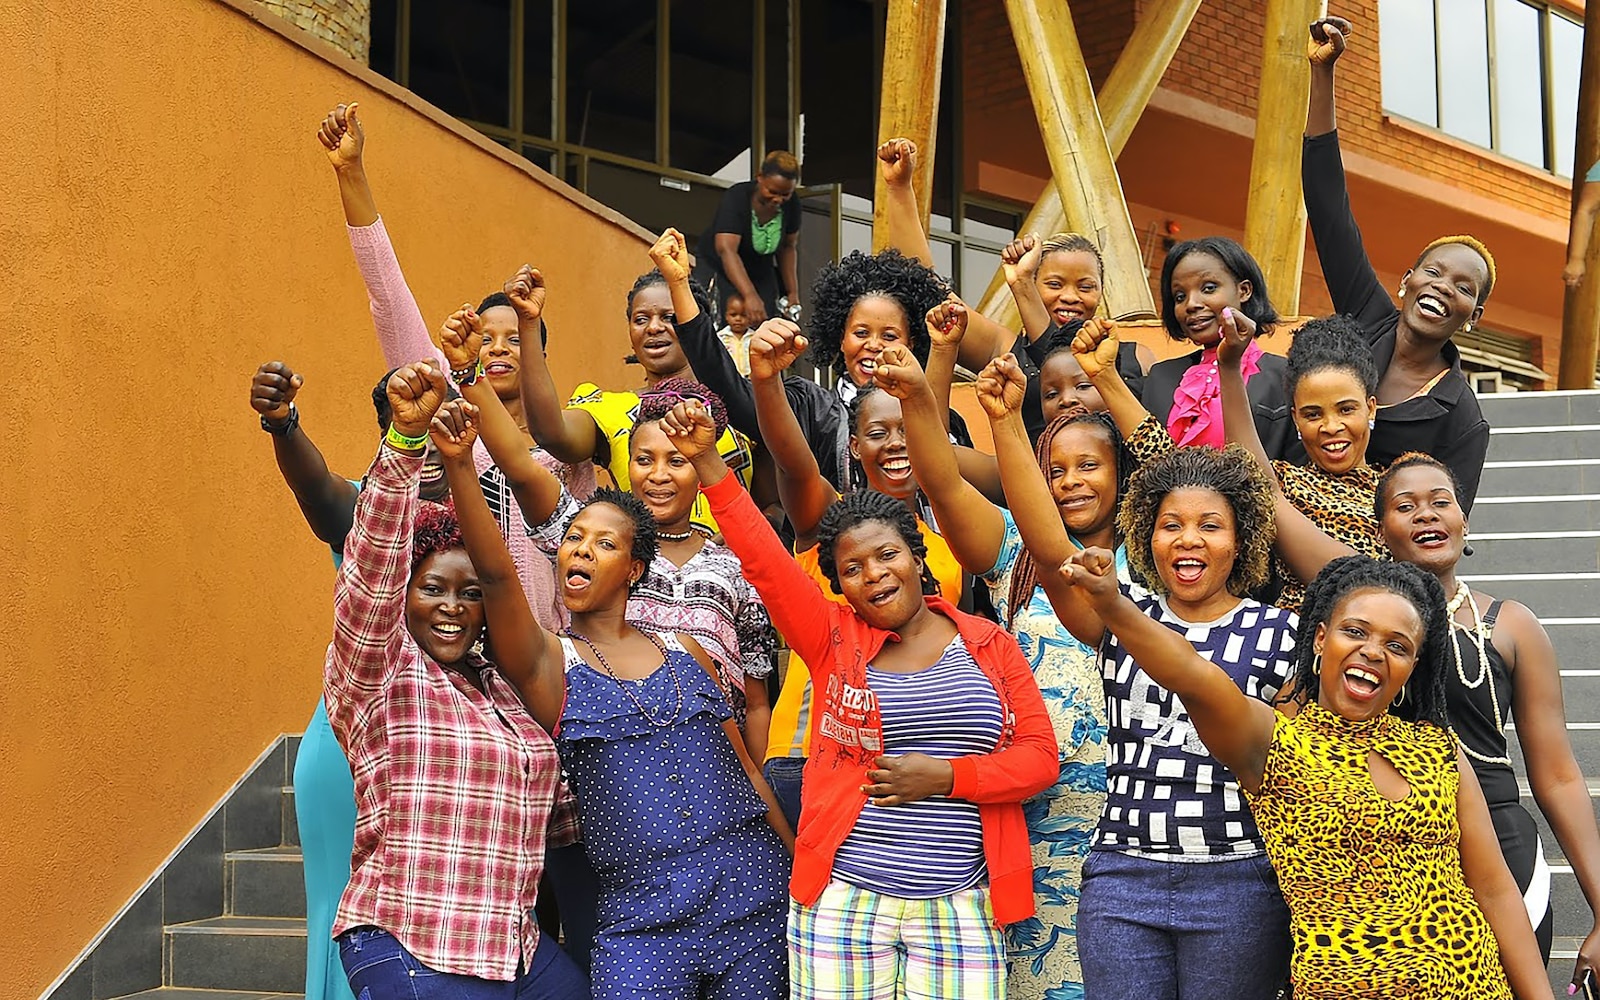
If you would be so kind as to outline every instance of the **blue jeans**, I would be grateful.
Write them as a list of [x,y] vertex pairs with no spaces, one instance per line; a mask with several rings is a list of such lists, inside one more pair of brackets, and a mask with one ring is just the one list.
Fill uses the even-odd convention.
[[564,949],[586,976],[589,972],[598,921],[597,912],[599,884],[583,843],[547,850],[545,871],[554,893],[562,927]]
[[765,762],[762,773],[773,790],[782,812],[793,830],[798,830],[801,807],[801,791],[803,770],[807,759],[802,757],[774,757]]
[[591,1000],[589,982],[549,935],[542,935],[529,968],[514,981],[504,982],[436,971],[417,960],[389,932],[365,925],[347,931],[336,940],[351,988],[358,1000]]
[[1097,1000],[1171,1000],[1214,997],[1241,1000],[1272,1000],[1288,980],[1290,951],[1289,914],[1266,856],[1229,861],[1165,862],[1112,851],[1093,851],[1084,866],[1077,926],[1078,944],[1086,995]]

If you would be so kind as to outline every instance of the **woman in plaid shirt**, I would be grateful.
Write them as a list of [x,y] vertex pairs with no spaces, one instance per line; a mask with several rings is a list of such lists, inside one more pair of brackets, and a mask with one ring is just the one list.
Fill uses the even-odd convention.
[[[335,630],[325,666],[325,700],[331,725],[351,764],[358,804],[352,872],[333,926],[352,990],[369,1000],[449,993],[452,997],[581,1000],[591,995],[582,975],[554,941],[543,939],[533,912],[547,845],[574,835],[572,819],[552,822],[561,770],[554,743],[526,707],[531,677],[520,629],[533,616],[503,541],[496,562],[475,565],[463,547],[463,528],[447,509],[419,501],[417,488],[429,422],[445,398],[446,380],[438,368],[420,364],[400,367],[387,383],[393,421],[356,504],[335,597]],[[465,477],[478,489],[469,445],[436,436],[450,465],[452,487]],[[479,492],[470,531],[501,535]],[[497,665],[473,651],[492,627],[502,659]]]

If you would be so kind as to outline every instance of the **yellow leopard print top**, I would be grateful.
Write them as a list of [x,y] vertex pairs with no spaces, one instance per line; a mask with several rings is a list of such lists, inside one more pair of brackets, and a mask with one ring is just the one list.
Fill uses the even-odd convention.
[[[1379,473],[1365,462],[1342,475],[1330,474],[1314,464],[1299,466],[1279,460],[1272,464],[1285,496],[1302,514],[1331,538],[1348,546],[1358,553],[1376,559],[1388,559],[1389,553],[1381,538],[1374,510],[1376,487]],[[1299,613],[1306,593],[1306,585],[1296,577],[1274,550],[1274,574],[1283,581],[1283,589],[1274,604]]]
[[[1295,719],[1277,717],[1259,790],[1246,793],[1290,911],[1293,946],[1291,972],[1296,1000],[1373,1000],[1393,998],[1466,998],[1494,1000],[1511,997],[1493,934],[1463,877],[1456,798],[1459,780],[1455,737],[1433,725],[1410,723],[1389,715],[1365,722],[1349,722],[1312,701]],[[1394,803],[1377,792],[1366,759],[1374,751],[1392,764],[1411,787],[1407,797]]]

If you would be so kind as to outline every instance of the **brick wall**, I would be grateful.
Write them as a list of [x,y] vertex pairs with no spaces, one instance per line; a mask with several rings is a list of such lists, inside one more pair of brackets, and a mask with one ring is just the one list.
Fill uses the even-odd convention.
[[257,7],[286,20],[315,37],[331,44],[347,55],[365,65],[369,61],[371,0],[255,0]]

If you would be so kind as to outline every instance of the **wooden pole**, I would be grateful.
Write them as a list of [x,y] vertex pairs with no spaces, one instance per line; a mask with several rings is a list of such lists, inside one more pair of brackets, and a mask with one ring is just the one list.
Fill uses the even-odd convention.
[[1139,248],[1071,16],[1064,0],[1006,0],[1007,12],[1054,179],[1070,227],[1094,239],[1101,248],[1106,265],[1102,298],[1108,315],[1120,319],[1155,315],[1154,307]]
[[1244,244],[1260,263],[1275,307],[1284,315],[1298,315],[1307,217],[1301,192],[1302,145],[1310,83],[1309,65],[1306,56],[1307,28],[1320,12],[1319,0],[1267,0],[1256,125],[1253,145]]
[[[913,140],[919,149],[913,181],[923,230],[927,231],[931,204],[945,28],[945,0],[889,0],[884,42],[878,130],[878,143],[901,136]],[[881,176],[875,186],[873,238],[874,252],[889,246],[889,228],[885,216],[889,198]]]
[[[1597,335],[1600,331],[1600,241],[1590,237],[1584,281],[1575,289],[1568,289],[1565,294],[1561,345],[1557,384],[1559,389],[1589,389],[1595,386],[1594,377],[1597,359]],[[1577,116],[1575,159],[1572,172],[1574,205],[1585,174],[1600,157],[1600,59],[1600,4],[1596,4],[1586,13]]]
[[[1202,0],[1172,0],[1149,8],[1135,26],[1098,96],[1098,104],[1112,156],[1118,158],[1187,31]],[[1052,184],[1046,188],[1022,224],[1019,234],[1031,232],[1046,236],[1067,228],[1066,216],[1059,193]],[[1020,322],[1015,303],[1004,283],[1003,272],[998,270],[980,302],[980,311],[1008,328],[1019,328]]]

